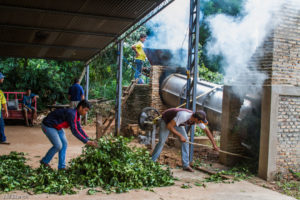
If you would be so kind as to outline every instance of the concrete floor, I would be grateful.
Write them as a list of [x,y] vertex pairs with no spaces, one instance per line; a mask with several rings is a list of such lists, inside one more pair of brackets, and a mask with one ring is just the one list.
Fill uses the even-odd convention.
[[[67,195],[63,196],[43,194],[39,195],[30,195],[24,192],[18,191],[5,194],[0,194],[0,199],[29,199],[40,200],[44,199],[53,200],[74,200],[78,199],[85,200],[137,200],[141,199],[146,200],[181,200],[185,199],[194,200],[292,200],[296,199],[279,193],[253,184],[246,181],[236,182],[232,184],[226,184],[208,183],[206,188],[200,187],[193,185],[197,181],[201,181],[207,175],[201,172],[197,171],[193,173],[187,172],[180,169],[174,169],[173,172],[175,177],[179,178],[179,181],[175,181],[175,185],[168,187],[154,188],[153,192],[142,190],[133,190],[127,193],[117,194],[113,193],[108,195],[107,194],[99,193],[91,196],[86,194],[87,190],[78,191],[80,192],[75,195]],[[7,154],[11,151],[20,151],[28,153],[27,157],[30,158],[29,164],[34,167],[37,167],[41,158],[51,146],[45,135],[41,131],[40,127],[7,126],[6,131],[7,138],[11,145],[0,145],[0,155]],[[68,159],[78,156],[81,152],[82,143],[72,136],[69,130],[66,130],[67,138],[69,142],[69,146],[67,151]],[[91,127],[86,129],[87,134],[93,137],[95,134],[95,129]],[[54,159],[51,164],[53,168],[57,168],[57,159]],[[188,184],[192,187],[188,189],[180,188],[184,184]]]

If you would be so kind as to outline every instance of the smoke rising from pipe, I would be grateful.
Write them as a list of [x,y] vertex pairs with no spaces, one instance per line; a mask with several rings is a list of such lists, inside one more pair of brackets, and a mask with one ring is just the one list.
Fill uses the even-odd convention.
[[[224,83],[230,85],[238,80],[239,84],[246,85],[250,85],[254,83],[248,82],[250,80],[255,80],[256,88],[261,88],[267,76],[263,73],[257,70],[256,71],[256,66],[249,66],[249,62],[258,49],[263,43],[265,39],[279,21],[279,17],[277,14],[278,10],[283,6],[284,0],[246,0],[242,12],[244,17],[237,18],[221,14],[208,18],[210,28],[212,32],[212,40],[208,43],[207,48],[209,55],[221,55],[224,57],[222,65],[223,65],[225,72]],[[247,78],[240,80],[239,77],[245,77],[245,73]]]
[[146,26],[150,27],[153,33],[147,37],[145,44],[145,48],[160,49],[168,49],[172,51],[173,57],[173,62],[177,63],[180,66],[186,66],[187,62],[187,58],[186,53],[182,53],[183,51],[186,52],[188,47],[188,34],[189,6],[190,0],[176,0],[172,3],[146,23]]

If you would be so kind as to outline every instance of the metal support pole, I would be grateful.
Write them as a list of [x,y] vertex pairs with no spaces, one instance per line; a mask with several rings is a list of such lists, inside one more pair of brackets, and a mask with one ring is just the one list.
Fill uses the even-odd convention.
[[[197,91],[198,69],[198,58],[199,36],[199,27],[200,5],[200,0],[190,0],[190,8],[189,31],[189,39],[188,56],[187,75],[186,98],[187,103],[185,108],[192,109],[195,113],[196,109],[196,101]],[[193,125],[190,129],[190,141],[193,142],[194,140],[194,133],[195,129]],[[193,159],[193,146],[194,145],[190,144],[190,161],[194,160]],[[193,77],[193,81],[192,82],[191,77]],[[190,100],[192,100],[191,104]]]
[[115,116],[115,136],[119,135],[120,131],[121,119],[121,112],[122,88],[122,67],[123,49],[123,40],[122,40],[118,42],[118,56],[117,60],[118,64],[117,75],[117,79],[116,98],[116,104],[115,111],[116,109]]
[[[86,68],[86,79],[85,94],[85,99],[88,100],[89,90],[89,65],[87,65]],[[88,113],[87,115],[86,113],[85,120],[85,124],[87,124]]]
[[151,144],[152,152],[154,150],[155,146],[155,140],[156,136],[155,138],[156,134],[156,124],[153,124],[151,136]]

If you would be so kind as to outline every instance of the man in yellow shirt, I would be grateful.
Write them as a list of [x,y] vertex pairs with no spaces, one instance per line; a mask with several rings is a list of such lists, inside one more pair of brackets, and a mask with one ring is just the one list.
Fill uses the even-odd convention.
[[[0,115],[1,115],[0,120],[0,144],[8,144],[10,143],[6,142],[6,137],[4,133],[4,122],[2,114],[2,107],[3,107],[5,112],[4,113],[4,117],[8,118],[8,111],[6,103],[6,99],[2,90],[0,90],[0,112],[1,110]],[[4,80],[4,76],[5,77],[0,71],[0,83],[2,84]]]
[[135,61],[136,65],[136,69],[135,74],[134,76],[135,80],[139,78],[141,74],[142,70],[142,68],[146,59],[146,55],[143,49],[144,45],[143,43],[144,43],[147,37],[145,34],[141,34],[140,37],[140,41],[133,45],[132,44],[132,49],[135,51],[136,55]]

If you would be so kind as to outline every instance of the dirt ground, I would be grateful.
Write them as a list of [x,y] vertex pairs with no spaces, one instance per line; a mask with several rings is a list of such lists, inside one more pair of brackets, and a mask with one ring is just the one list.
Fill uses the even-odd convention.
[[[30,195],[27,193],[20,191],[12,192],[0,195],[0,199],[43,199],[56,200],[61,199],[72,200],[76,199],[93,200],[115,200],[150,199],[165,200],[170,199],[175,200],[179,199],[204,200],[284,200],[293,200],[294,198],[286,196],[274,191],[258,186],[246,181],[236,182],[232,184],[224,184],[208,183],[206,187],[199,187],[194,184],[196,181],[200,181],[208,175],[197,170],[194,173],[186,172],[178,168],[173,168],[173,173],[178,179],[173,186],[167,187],[154,188],[153,191],[137,190],[133,190],[127,193],[117,194],[113,193],[108,195],[101,192],[97,193],[94,195],[86,195],[87,189],[80,191],[75,195],[67,195],[63,196],[43,194],[39,195]],[[30,127],[18,126],[6,126],[6,131],[7,141],[11,143],[10,145],[0,145],[0,155],[7,154],[11,151],[23,152],[27,153],[26,157],[29,158],[28,164],[34,167],[39,167],[39,160],[44,156],[46,152],[51,146],[51,144],[41,130],[39,126]],[[67,161],[79,155],[83,144],[73,136],[69,130],[66,130],[66,135],[68,140]],[[91,137],[95,137],[95,127],[85,127],[87,134]],[[176,151],[171,151],[166,147],[160,159],[165,159],[166,151],[174,152],[175,157],[180,157]],[[57,168],[57,155],[50,164],[53,168]],[[191,186],[192,187],[187,189],[181,188],[183,184]],[[173,165],[180,165],[180,160],[177,159]],[[172,163],[172,156],[168,155],[169,162]]]

